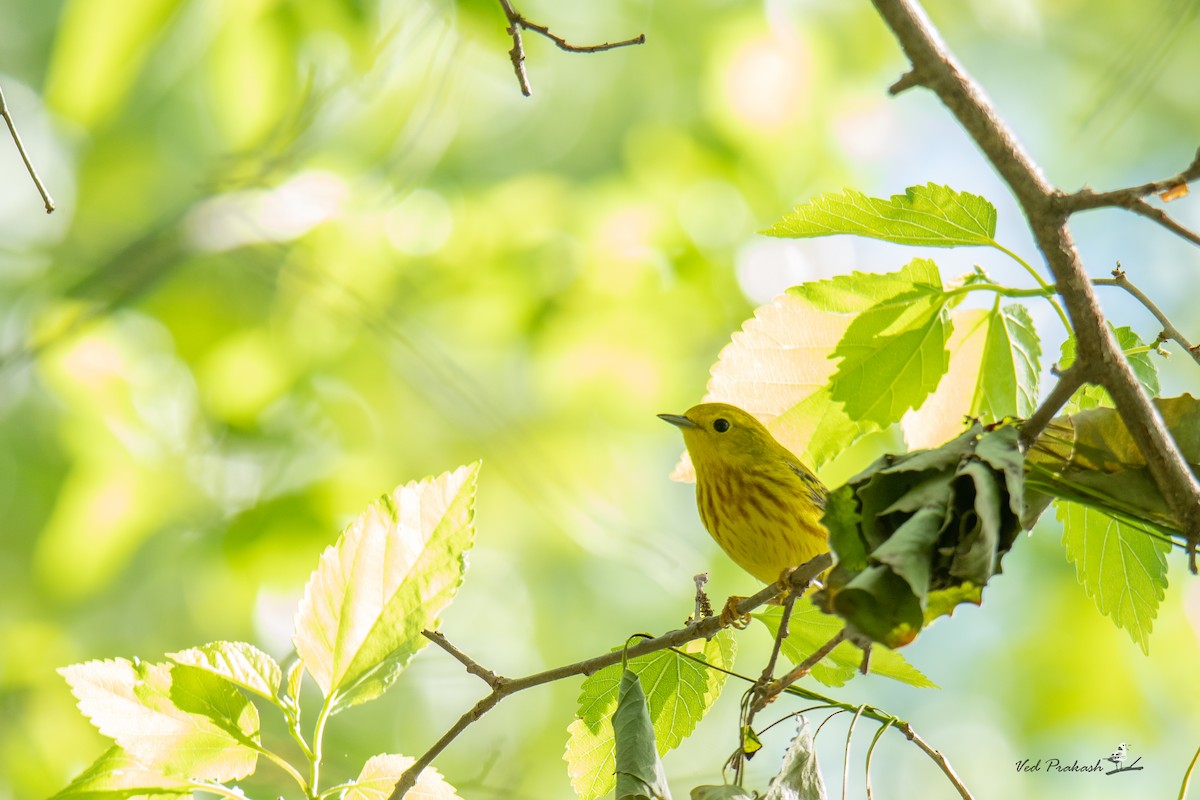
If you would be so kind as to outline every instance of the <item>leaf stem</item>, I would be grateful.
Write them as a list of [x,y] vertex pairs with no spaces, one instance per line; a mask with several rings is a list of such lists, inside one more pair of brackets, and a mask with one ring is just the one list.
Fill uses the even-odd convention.
[[333,708],[333,692],[325,698],[314,727],[312,751],[310,759],[310,779],[307,791],[310,800],[317,800],[321,795],[319,791],[320,765],[322,754],[323,737],[325,726]]
[[278,766],[285,772],[292,777],[301,789],[307,796],[309,793],[309,786],[305,779],[293,765],[285,759],[255,742],[254,748],[258,753],[274,763]]
[[[1056,295],[1057,291],[1056,285],[1047,283],[1038,272],[1026,261],[1012,251],[995,242],[996,248],[1013,259],[1027,271],[1038,283],[1044,289],[1052,289]],[[1070,321],[1061,305],[1052,295],[1048,295],[1048,300],[1056,312],[1064,328],[1068,334],[1073,334],[1073,329]]]
[[1177,800],[1185,800],[1191,777],[1200,757],[1200,748],[1198,748],[1185,773]]
[[189,788],[195,791],[202,791],[208,793],[214,794],[234,800],[248,800],[247,795],[243,792],[239,790],[236,791],[218,783],[213,783],[201,781],[189,782]]
[[[1069,336],[1073,331],[1069,320],[1061,306],[1054,297],[1057,292],[1056,286],[1045,284],[1039,277],[1040,288],[1017,288],[1004,286],[999,284],[987,283],[966,284],[947,291],[946,295],[955,296],[976,291],[988,291],[993,292],[999,296],[1014,298],[1029,297],[1044,297],[1052,306]],[[1001,247],[1004,251],[1016,258],[1013,254]]]

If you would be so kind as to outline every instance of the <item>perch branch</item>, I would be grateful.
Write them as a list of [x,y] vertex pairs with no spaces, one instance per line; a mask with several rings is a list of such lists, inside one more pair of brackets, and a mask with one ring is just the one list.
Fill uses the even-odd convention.
[[1200,350],[1187,339],[1152,300],[1127,278],[1125,271],[1119,266],[1112,271],[1113,279],[1093,279],[1093,285],[1100,286],[1115,286],[1123,289],[1140,302],[1158,321],[1162,327],[1159,341],[1172,340],[1178,344],[1200,365]]
[[513,41],[513,47],[509,53],[522,93],[526,97],[531,96],[532,92],[525,66],[525,54],[522,30],[528,30],[537,33],[550,40],[563,51],[575,53],[595,53],[623,47],[643,44],[646,38],[644,34],[625,40],[592,45],[573,45],[563,38],[552,33],[547,26],[535,23],[527,19],[513,7],[511,0],[498,0],[509,24],[506,29]]
[[1048,181],[979,88],[958,63],[915,0],[872,0],[873,4],[895,36],[923,85],[931,90],[958,121],[1013,192],[1028,221],[1037,244],[1059,288],[1077,338],[1079,360],[1086,364],[1094,379],[1107,388],[1133,439],[1138,442],[1155,483],[1160,488],[1193,553],[1200,538],[1200,487],[1145,391],[1141,388],[1103,316],[1076,247],[1066,226],[1070,215],[1076,209]]
[[1055,386],[1031,416],[1022,423],[1020,431],[1020,442],[1022,451],[1027,451],[1061,408],[1067,403],[1077,390],[1087,382],[1085,365],[1080,361],[1076,361],[1071,367],[1061,373]]
[[[630,658],[679,646],[693,640],[710,638],[721,630],[719,615],[710,615],[688,626],[636,644],[630,647],[523,677],[510,679],[490,673],[456,648],[450,653],[473,673],[488,672],[494,676],[496,683],[490,692],[465,713],[419,758],[404,772],[390,795],[388,800],[400,800],[414,786],[419,775],[454,739],[506,697],[520,691],[573,676],[590,675],[601,669],[621,662],[623,657]],[[832,565],[832,556],[825,552],[793,571],[788,580],[790,591],[802,594],[808,584]],[[743,615],[779,596],[780,584],[773,583],[737,604],[737,611]]]
[[3,118],[22,159],[26,169],[42,198],[47,214],[52,213],[56,207],[49,193],[28,156],[6,103],[2,89],[0,89],[0,114]]

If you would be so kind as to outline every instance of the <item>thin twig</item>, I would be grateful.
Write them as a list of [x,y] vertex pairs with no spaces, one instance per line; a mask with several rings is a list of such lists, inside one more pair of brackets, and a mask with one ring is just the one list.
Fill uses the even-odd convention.
[[[590,675],[601,669],[621,662],[622,658],[631,658],[679,646],[691,641],[710,638],[723,628],[718,615],[711,615],[695,623],[652,639],[646,639],[630,647],[523,677],[510,679],[496,675],[498,683],[491,692],[460,717],[433,745],[404,772],[388,800],[399,800],[414,786],[419,775],[454,739],[506,697],[520,691],[573,676]],[[832,556],[825,552],[798,568],[789,576],[788,586],[792,592],[803,593],[806,587],[832,564]],[[780,595],[780,584],[772,583],[750,597],[743,599],[736,607],[739,614],[746,614]]]
[[494,690],[503,684],[504,679],[498,676],[493,672],[483,667],[460,650],[446,639],[444,635],[436,631],[423,630],[421,634],[440,647],[461,663],[466,668],[467,672],[480,678]]
[[899,727],[909,740],[913,742],[928,755],[943,772],[964,800],[973,800],[972,796],[966,787],[959,778],[943,755],[938,751],[931,747],[917,735],[910,724],[904,723]]
[[1200,149],[1198,149],[1191,164],[1174,177],[1116,190],[1099,192],[1086,188],[1072,194],[1061,195],[1058,201],[1072,211],[1111,207],[1127,208],[1131,202],[1153,195],[1163,193],[1200,179]]
[[1200,365],[1200,350],[1188,340],[1150,298],[1128,279],[1126,273],[1119,266],[1113,270],[1113,279],[1093,279],[1093,285],[1100,286],[1115,286],[1123,289],[1135,298],[1158,320],[1162,327],[1159,341],[1173,340],[1183,348],[1196,362]]
[[47,214],[51,213],[56,209],[53,200],[28,156],[6,103],[1,87],[0,89],[0,114],[3,118],[27,170],[43,200]]
[[957,62],[916,0],[871,0],[895,36],[925,86],[935,93],[1009,186],[1028,221],[1037,244],[1053,274],[1075,331],[1079,360],[1088,366],[1089,378],[1105,386],[1132,437],[1142,451],[1151,474],[1192,551],[1200,540],[1200,486],[1161,418],[1132,371],[1105,319],[1066,223],[1071,213],[1079,208],[1049,182],[980,89]]
[[642,44],[646,41],[644,34],[624,40],[593,45],[573,45],[563,38],[552,33],[547,26],[530,21],[514,8],[510,0],[498,0],[508,23],[506,30],[512,38],[513,46],[509,53],[522,93],[526,97],[531,96],[532,92],[525,66],[525,54],[522,30],[533,31],[552,41],[563,51],[575,53],[595,53],[618,48]]
[[1085,364],[1077,360],[1071,367],[1060,373],[1058,381],[1051,391],[1031,416],[1022,423],[1020,431],[1020,444],[1023,451],[1028,451],[1055,415],[1086,382]]
[[782,677],[768,685],[761,693],[753,706],[752,711],[760,710],[772,701],[785,689],[808,674],[812,667],[828,656],[830,652],[846,639],[846,631],[843,629]]
[[1200,150],[1199,148],[1191,164],[1177,175],[1166,179],[1117,190],[1098,192],[1086,187],[1072,194],[1058,194],[1054,201],[1069,213],[1102,208],[1122,208],[1152,220],[1193,244],[1200,245],[1200,235],[1179,223],[1163,210],[1147,202],[1145,198],[1154,194],[1162,195],[1186,186],[1190,182],[1200,179]]

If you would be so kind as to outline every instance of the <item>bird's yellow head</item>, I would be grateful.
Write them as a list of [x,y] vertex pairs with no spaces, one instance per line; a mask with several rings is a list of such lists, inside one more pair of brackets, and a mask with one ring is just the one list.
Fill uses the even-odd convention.
[[659,418],[680,428],[693,463],[699,470],[717,463],[734,464],[743,461],[760,461],[769,454],[783,448],[761,422],[740,408],[725,403],[702,403],[691,408],[684,415],[658,414]]
[[682,415],[660,414],[661,419],[680,428],[695,469],[697,504],[704,527],[735,562],[763,582],[776,581],[784,570],[795,567],[828,550],[828,533],[821,521],[827,493],[820,481],[754,417],[737,407],[721,403],[702,403]]

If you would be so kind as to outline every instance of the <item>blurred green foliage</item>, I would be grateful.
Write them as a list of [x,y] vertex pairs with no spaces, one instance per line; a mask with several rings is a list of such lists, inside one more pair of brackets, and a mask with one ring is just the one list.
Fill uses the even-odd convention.
[[[879,196],[933,180],[997,200],[1003,241],[1027,240],[1016,211],[951,119],[928,97],[884,95],[904,64],[867,3],[646,0],[519,4],[524,14],[578,43],[647,34],[647,45],[594,56],[569,55],[527,36],[532,99],[519,96],[499,9],[489,0],[12,0],[0,3],[0,82],[60,211],[46,218],[12,147],[0,153],[0,719],[0,798],[49,796],[108,746],[78,713],[55,667],[95,658],[156,656],[214,639],[245,639],[285,657],[294,605],[319,553],[370,499],[398,483],[483,457],[478,543],[462,594],[443,622],[449,638],[496,671],[515,675],[601,652],[635,631],[674,627],[690,612],[692,573],[710,568],[715,593],[745,591],[749,579],[721,559],[696,519],[689,490],[666,480],[679,447],[653,414],[684,409],[700,396],[714,355],[756,304],[793,283],[856,269],[882,272],[901,262],[893,250],[843,242],[773,242],[754,235],[798,201],[848,186]],[[1052,522],[1015,548],[984,604],[931,627],[910,659],[943,688],[938,693],[857,680],[847,689],[912,721],[982,797],[1027,797],[1160,795],[1176,785],[1196,744],[1200,702],[1183,690],[1199,650],[1200,586],[1177,569],[1146,656],[1096,612],[1075,581]],[[1158,57],[1162,18],[1177,19],[1185,43],[1200,31],[1178,0],[1160,0],[1152,10],[1117,0],[1026,0],[1013,4],[935,0],[928,10],[1057,183],[1111,186],[1170,175],[1189,160],[1200,118],[1193,94],[1200,48],[1175,45]],[[562,684],[515,698],[453,745],[437,766],[467,796],[563,797],[571,790],[561,757],[579,686]],[[329,770],[350,777],[373,752],[421,753],[480,690],[448,657],[428,652],[386,699],[334,721]],[[1076,229],[1097,276],[1117,257],[1185,330],[1193,322],[1176,267],[1197,257],[1139,222],[1099,214]],[[736,691],[666,764],[680,786],[712,781],[733,739]],[[1148,768],[1113,780],[1013,773],[1019,758],[1100,756],[1127,740]],[[913,786],[914,797],[951,791],[911,747],[884,740],[875,754],[875,785]],[[833,486],[870,461],[887,437],[854,447],[822,474]],[[1128,46],[1155,69],[1145,78],[1112,79],[1111,54]],[[1154,321],[1107,295],[1110,316],[1152,340]],[[1195,385],[1195,373],[1175,358],[1163,387]],[[264,769],[246,790],[268,797],[277,776]],[[746,664],[763,641],[743,635]]]

